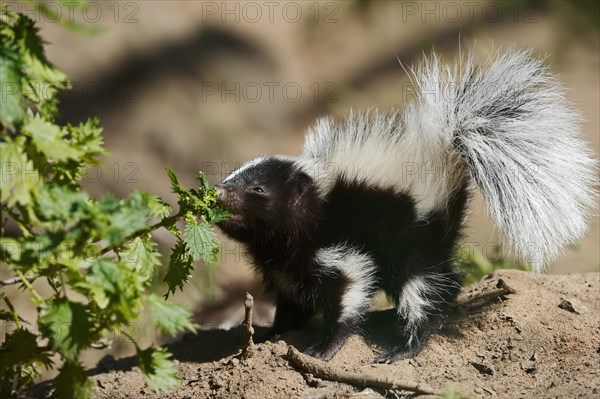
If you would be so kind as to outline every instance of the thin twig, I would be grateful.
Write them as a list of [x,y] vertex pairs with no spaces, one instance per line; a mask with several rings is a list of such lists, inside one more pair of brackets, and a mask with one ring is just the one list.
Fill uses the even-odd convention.
[[4,280],[0,280],[0,287],[1,287],[18,284],[22,282],[22,279],[19,277],[12,277],[14,278],[9,278]]
[[506,283],[503,279],[499,279],[497,283],[496,287],[504,290],[506,294],[515,294],[516,292],[514,289],[507,284]]
[[366,387],[371,387],[394,390],[400,390],[414,392],[420,394],[442,396],[446,393],[439,391],[426,385],[393,379],[370,374],[344,371],[333,367],[324,362],[303,354],[290,345],[288,351],[288,356],[294,366],[319,378],[339,382]]
[[245,329],[245,342],[244,347],[242,353],[242,358],[246,359],[251,357],[253,355],[254,345],[253,339],[254,329],[252,325],[253,296],[246,292],[246,296],[244,304],[245,308],[245,315],[244,320],[242,324]]

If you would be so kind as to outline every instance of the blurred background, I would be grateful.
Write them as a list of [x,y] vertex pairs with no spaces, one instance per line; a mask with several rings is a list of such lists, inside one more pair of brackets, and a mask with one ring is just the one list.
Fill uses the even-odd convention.
[[[90,1],[78,9],[53,1],[44,2],[53,13],[41,14],[29,3],[5,1],[7,8],[23,12],[39,22],[48,58],[71,78],[74,90],[61,94],[61,122],[76,123],[96,114],[101,119],[108,154],[103,168],[90,170],[85,185],[92,194],[111,192],[124,196],[137,187],[173,200],[164,168],[174,168],[185,185],[194,185],[197,172],[203,170],[212,184],[219,181],[243,161],[258,155],[299,154],[305,130],[321,115],[345,116],[351,109],[400,107],[412,97],[410,81],[400,63],[410,67],[435,48],[451,64],[460,50],[471,49],[485,57],[502,46],[532,47],[538,55],[543,56],[568,89],[568,96],[583,114],[583,131],[596,155],[599,148],[600,71],[599,5],[598,1],[358,1]],[[197,321],[205,327],[228,327],[240,323],[243,317],[243,294],[249,289],[258,299],[258,322],[267,322],[273,310],[263,298],[239,246],[222,238],[221,263],[212,269],[199,264],[190,287],[174,300],[190,304],[197,311]],[[552,273],[600,271],[599,226],[597,210],[589,234],[548,269]],[[498,237],[479,197],[472,201],[465,243],[489,259],[498,256]],[[166,252],[173,242],[168,232],[157,232],[155,238]],[[160,340],[140,328],[133,332],[143,340]],[[117,349],[119,354],[127,354],[133,349],[125,345]],[[90,366],[98,357],[90,355]]]

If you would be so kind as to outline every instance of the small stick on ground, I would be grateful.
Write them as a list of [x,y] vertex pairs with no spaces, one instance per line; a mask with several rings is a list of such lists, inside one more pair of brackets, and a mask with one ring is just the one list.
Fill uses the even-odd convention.
[[254,345],[253,338],[254,330],[252,324],[252,322],[253,296],[246,292],[246,296],[244,304],[245,308],[245,315],[244,320],[242,324],[245,328],[245,342],[244,347],[242,351],[242,358],[246,359],[251,357],[253,355]]
[[373,387],[385,389],[408,391],[426,395],[444,396],[445,392],[436,390],[429,386],[411,382],[402,381],[371,374],[352,372],[337,369],[324,362],[303,354],[293,347],[289,345],[288,356],[292,363],[299,369],[316,377],[332,381],[340,382],[365,387]]
[[516,292],[514,289],[507,284],[506,283],[503,279],[499,279],[497,283],[496,287],[504,290],[506,294],[515,294]]

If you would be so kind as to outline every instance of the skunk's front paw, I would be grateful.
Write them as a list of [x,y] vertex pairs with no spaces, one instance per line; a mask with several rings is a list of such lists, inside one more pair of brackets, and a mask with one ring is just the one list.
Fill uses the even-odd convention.
[[389,350],[382,353],[377,357],[376,361],[379,363],[385,363],[390,364],[403,359],[407,359],[415,357],[427,344],[430,334],[426,331],[421,330],[417,333],[414,333],[403,339],[403,342]]
[[303,352],[308,355],[322,360],[327,361],[331,360],[335,355],[340,348],[334,348],[333,346],[320,343],[316,345],[309,347]]
[[395,347],[392,349],[384,352],[379,355],[376,360],[377,363],[383,363],[390,364],[403,359],[409,359],[414,357],[420,352],[421,348],[408,347],[408,346],[403,345],[401,346]]

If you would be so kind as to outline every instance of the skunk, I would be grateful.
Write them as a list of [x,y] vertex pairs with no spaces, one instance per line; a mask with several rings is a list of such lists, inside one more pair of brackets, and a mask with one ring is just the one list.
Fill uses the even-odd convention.
[[452,268],[470,194],[476,185],[511,251],[538,271],[560,254],[563,247],[583,236],[596,196],[595,160],[580,137],[579,117],[564,96],[563,89],[544,64],[529,51],[508,48],[477,67],[473,55],[461,60],[455,68],[442,65],[435,54],[412,73],[417,92],[415,100],[402,111],[352,113],[340,124],[327,117],[318,121],[306,136],[302,154],[297,157],[259,157],[242,165],[216,186],[220,201],[231,209],[231,217],[218,225],[226,235],[242,243],[269,292],[274,294],[277,305],[272,334],[298,328],[316,312],[324,315],[323,339],[305,352],[328,361],[341,347],[349,335],[359,330],[373,294],[382,289],[395,305],[401,338],[394,348],[382,354],[377,361],[390,362],[417,354],[443,319],[461,288],[460,274]]

